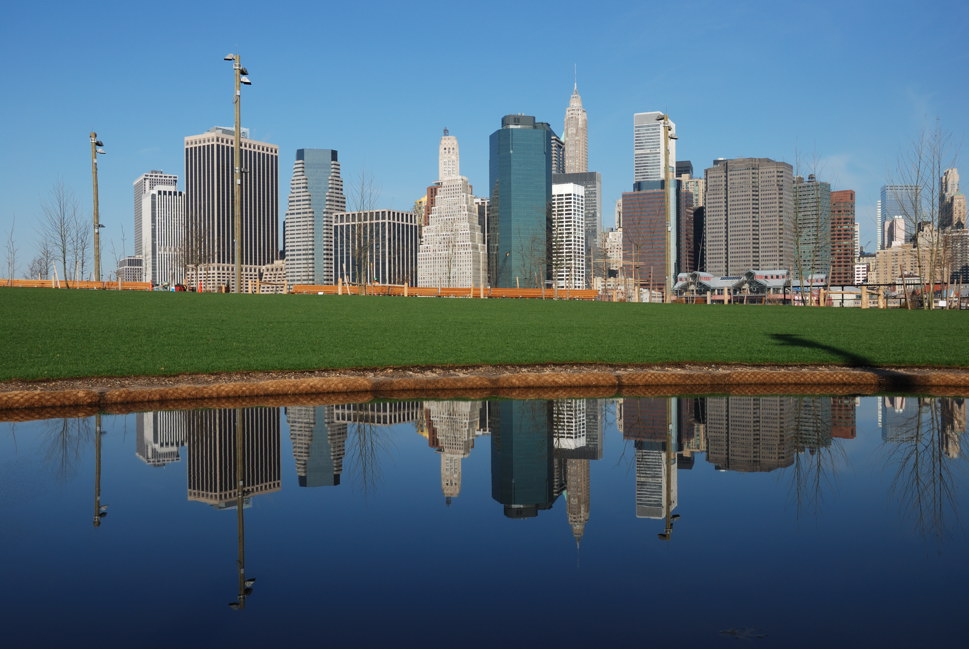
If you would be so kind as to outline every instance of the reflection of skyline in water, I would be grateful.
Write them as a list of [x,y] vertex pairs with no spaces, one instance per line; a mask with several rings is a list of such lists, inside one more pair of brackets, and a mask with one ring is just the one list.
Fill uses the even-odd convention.
[[[612,401],[576,399],[552,401],[393,401],[313,407],[297,406],[285,408],[298,486],[302,487],[339,486],[344,472],[349,433],[411,423],[440,457],[440,489],[447,505],[462,494],[462,464],[473,452],[477,436],[490,435],[492,496],[508,518],[530,519],[547,510],[563,495],[569,527],[578,542],[591,518],[592,464],[602,457],[607,403],[615,414],[616,427],[633,451],[635,517],[651,519],[666,518],[679,507],[679,470],[690,470],[703,457],[718,470],[738,472],[768,472],[790,468],[801,453],[813,456],[831,447],[834,439],[855,439],[855,397],[798,397],[760,397],[623,398]],[[236,421],[243,422],[246,499],[281,489],[279,410],[268,408],[245,408],[239,421],[236,409],[143,413],[137,416],[136,456],[148,465],[159,466],[180,461],[180,448],[188,446],[188,498],[221,508],[232,507],[236,494],[235,457]],[[938,447],[947,459],[959,457],[960,437],[966,430],[966,402],[962,398],[879,397],[878,419],[885,442],[903,444],[924,424],[930,406],[936,421]]]

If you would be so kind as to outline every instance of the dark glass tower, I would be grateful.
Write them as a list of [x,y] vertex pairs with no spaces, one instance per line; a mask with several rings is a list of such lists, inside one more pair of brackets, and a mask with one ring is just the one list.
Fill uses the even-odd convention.
[[534,116],[508,115],[502,118],[502,127],[490,136],[490,181],[491,195],[488,250],[490,283],[495,287],[540,288],[549,276],[548,254],[551,226],[552,131],[547,123],[536,122]]

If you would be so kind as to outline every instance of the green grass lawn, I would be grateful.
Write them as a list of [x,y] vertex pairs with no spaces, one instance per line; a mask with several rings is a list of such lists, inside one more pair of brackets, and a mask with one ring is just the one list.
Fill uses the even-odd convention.
[[200,372],[433,365],[567,363],[720,363],[969,366],[969,314],[953,311],[891,311],[771,306],[667,305],[526,300],[495,300],[293,295],[242,295],[0,288],[0,379],[36,379],[87,376],[155,375]]

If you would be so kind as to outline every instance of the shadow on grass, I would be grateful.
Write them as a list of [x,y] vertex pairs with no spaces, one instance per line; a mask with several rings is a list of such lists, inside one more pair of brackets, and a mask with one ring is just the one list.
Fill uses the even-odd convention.
[[776,341],[782,345],[802,347],[812,349],[822,350],[839,357],[844,365],[850,367],[866,371],[876,376],[886,390],[891,391],[907,392],[914,389],[915,384],[912,376],[906,373],[877,367],[870,359],[847,350],[835,347],[811,340],[795,334],[768,334]]

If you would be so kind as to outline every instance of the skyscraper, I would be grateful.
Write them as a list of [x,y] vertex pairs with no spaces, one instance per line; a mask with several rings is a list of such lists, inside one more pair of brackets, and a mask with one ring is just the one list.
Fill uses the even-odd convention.
[[[666,193],[663,181],[641,181],[634,184],[634,191],[622,194],[623,228],[622,240],[623,250],[622,256],[627,278],[633,279],[637,286],[644,286],[659,291],[665,288],[665,278],[667,227]],[[681,181],[675,180],[671,186],[669,197],[671,204],[670,212],[672,231],[670,257],[673,278],[679,273],[695,270],[693,259],[693,218],[692,197],[683,190]]]
[[417,260],[417,281],[419,286],[436,287],[477,287],[486,284],[487,259],[483,233],[479,224],[478,209],[468,179],[460,175],[458,140],[445,129],[439,148],[439,182],[434,193],[433,204],[427,217],[427,224],[423,229]]
[[815,274],[830,275],[831,227],[831,195],[830,184],[826,182],[819,182],[812,173],[805,181],[800,175],[794,179],[795,237],[795,266],[793,270],[805,278]]
[[567,182],[566,184],[552,184],[552,218],[551,267],[553,286],[562,289],[583,289],[586,284],[585,187]]
[[176,187],[177,183],[177,175],[165,173],[159,170],[152,170],[142,175],[134,181],[134,235],[135,255],[139,256],[143,254],[143,218],[142,213],[144,197],[153,189],[158,186]]
[[563,134],[565,147],[565,173],[582,173],[588,171],[588,147],[587,114],[583,107],[581,98],[578,92],[576,82],[565,113]]
[[294,165],[285,223],[286,284],[334,284],[333,241],[333,213],[346,211],[346,202],[337,151],[328,149],[297,149]]
[[412,211],[380,210],[334,213],[334,247],[335,273],[346,283],[376,282],[382,284],[404,284],[415,285],[417,270],[417,257],[419,246],[419,234],[416,214]]
[[840,190],[830,192],[831,210],[831,267],[829,283],[835,286],[843,286],[852,284],[854,277],[854,262],[856,255],[855,247],[857,234],[855,216],[855,192],[851,190]]
[[966,196],[959,191],[959,174],[956,168],[945,169],[940,182],[940,204],[939,225],[942,229],[954,227],[965,229],[967,224],[967,211]]
[[[234,282],[233,173],[233,128],[214,127],[204,134],[185,137],[186,205],[186,244],[192,264],[207,265],[210,272],[214,267],[227,284]],[[242,247],[241,264],[244,279],[257,279],[260,266],[272,263],[278,256],[278,146],[248,139],[248,129],[242,129],[241,151],[242,157],[242,213],[241,236]]]
[[143,195],[141,212],[142,226],[141,255],[143,259],[143,280],[157,286],[178,284],[184,281],[185,196],[172,185],[158,185]]
[[602,233],[601,220],[601,208],[602,184],[600,172],[587,172],[552,174],[552,184],[575,184],[584,187],[585,216],[584,221],[586,269],[585,273],[587,287],[591,287],[595,266],[595,261],[598,254],[597,246]]
[[793,265],[794,241],[793,212],[793,178],[791,165],[765,158],[739,158],[730,160],[718,159],[705,173],[706,187],[704,243],[706,254],[706,271],[715,275],[738,275],[750,269],[791,269]]
[[[664,123],[661,119],[664,113],[654,111],[634,114],[634,131],[633,135],[634,155],[634,182],[643,181],[659,181],[665,179],[664,168],[664,159],[669,165],[674,165],[676,160],[676,139],[664,137]],[[670,121],[671,134],[675,134],[675,123]],[[666,147],[669,147],[668,159],[666,155]]]
[[878,215],[878,229],[880,240],[879,250],[891,247],[891,242],[885,239],[886,223],[900,217],[912,233],[916,230],[916,226],[922,217],[921,200],[921,189],[915,185],[886,185],[881,188]]
[[547,248],[551,229],[550,218],[552,159],[552,131],[547,123],[536,122],[534,116],[508,115],[503,117],[501,127],[490,136],[490,200],[488,245],[490,282],[493,287],[542,287],[548,277]]

